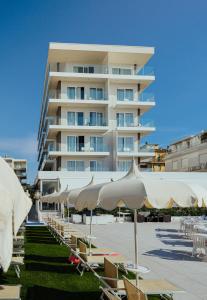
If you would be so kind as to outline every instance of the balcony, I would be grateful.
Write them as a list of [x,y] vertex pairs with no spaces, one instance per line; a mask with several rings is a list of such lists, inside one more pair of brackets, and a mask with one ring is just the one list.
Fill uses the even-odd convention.
[[57,133],[61,131],[64,132],[82,132],[80,133],[87,132],[92,132],[103,133],[107,131],[108,131],[109,128],[106,122],[107,121],[102,120],[104,121],[96,123],[93,122],[89,119],[84,119],[83,125],[77,123],[73,125],[65,124],[67,125],[55,124],[53,123],[52,125],[48,124],[46,132],[46,139],[49,138],[55,138]]
[[155,99],[154,94],[148,93],[141,93],[138,98],[133,98],[132,100],[128,99],[120,100],[117,99],[115,106],[115,108],[140,108],[142,113],[146,112],[147,111],[151,108],[155,106]]
[[102,157],[107,156],[111,153],[109,153],[109,149],[107,145],[102,145],[88,146],[83,144],[75,145],[74,149],[69,150],[65,151],[60,151],[62,150],[56,151],[49,151],[49,155],[50,157],[65,156],[71,156],[78,157],[76,156],[93,157]]
[[72,107],[70,106],[79,107],[103,107],[108,105],[108,96],[104,91],[103,95],[102,95],[95,97],[91,97],[89,93],[84,93],[84,97],[83,98],[79,97],[69,98],[70,97],[61,98],[61,94],[56,91],[58,90],[56,90],[51,89],[48,96],[49,98],[48,102],[49,110],[50,112],[55,111],[55,108],[56,110],[58,106]]
[[92,79],[98,82],[103,82],[109,79],[116,82],[129,81],[129,83],[134,81],[136,84],[138,80],[142,84],[144,89],[151,82],[155,80],[154,72],[151,67],[146,67],[138,66],[134,71],[134,65],[129,68],[121,66],[115,66],[117,67],[112,66],[91,64],[92,65],[78,65],[63,63],[55,63],[50,65],[49,75],[52,82],[60,80],[66,80],[70,79],[74,81],[76,77],[79,81],[83,81],[87,79]]
[[138,147],[127,147],[127,144],[126,146],[120,149],[118,149],[117,155],[120,157],[153,157],[155,155],[154,150],[152,147],[148,147],[145,145],[141,145]]
[[132,123],[118,124],[117,127],[117,131],[120,133],[142,133],[140,134],[145,135],[155,131],[154,122],[152,121],[146,122],[141,122],[137,124],[136,123]]

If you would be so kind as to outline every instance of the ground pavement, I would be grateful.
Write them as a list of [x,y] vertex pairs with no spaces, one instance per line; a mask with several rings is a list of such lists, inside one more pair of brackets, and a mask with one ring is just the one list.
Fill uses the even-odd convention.
[[[174,222],[170,223],[138,223],[139,249],[139,264],[149,267],[152,271],[145,276],[145,278],[164,278],[169,280],[183,289],[185,293],[177,295],[175,300],[207,300],[207,262],[195,258],[191,256],[192,250],[192,242],[184,238],[182,234],[179,231],[179,222]],[[93,225],[93,233],[97,238],[94,242],[95,245],[102,247],[109,247],[116,251],[120,252],[128,258],[130,262],[134,260],[134,246],[133,223],[114,223],[116,224],[100,225]],[[89,233],[89,226],[80,224],[81,225],[76,225],[79,229]]]

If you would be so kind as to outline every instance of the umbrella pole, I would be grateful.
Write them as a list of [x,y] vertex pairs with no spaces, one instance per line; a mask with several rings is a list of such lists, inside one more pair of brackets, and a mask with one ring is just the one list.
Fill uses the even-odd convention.
[[[134,234],[135,250],[135,268],[138,268],[138,243],[137,228],[137,211],[138,210],[134,209]],[[136,272],[136,286],[138,286],[138,272]]]
[[68,224],[69,222],[69,205],[67,208],[67,212]]
[[90,218],[90,230],[89,237],[90,235],[89,242],[89,255],[91,255],[91,245],[92,231],[92,220],[93,212],[91,209],[90,213],[91,211]]

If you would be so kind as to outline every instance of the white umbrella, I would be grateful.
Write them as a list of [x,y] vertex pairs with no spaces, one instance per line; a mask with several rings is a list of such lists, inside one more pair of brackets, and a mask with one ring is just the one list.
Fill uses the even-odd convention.
[[26,217],[28,213],[31,208],[32,203],[31,199],[27,196],[22,187],[19,181],[19,180],[13,170],[4,159],[0,158],[0,180],[1,184],[8,192],[13,202],[13,210],[14,234],[16,235],[22,223]]
[[1,186],[0,187],[0,239],[0,264],[5,272],[6,271],[7,271],[9,267],[11,260],[12,256],[13,238],[13,231],[12,227],[13,215],[13,203],[11,198],[8,192]]
[[92,187],[86,189],[81,192],[76,202],[77,209],[81,210],[84,208],[93,209],[98,206],[106,210],[112,210],[122,204],[129,208],[134,210],[134,225],[135,247],[135,264],[138,265],[137,243],[137,210],[145,205],[149,207],[162,208],[167,208],[172,207],[174,203],[182,207],[190,207],[196,205],[202,206],[203,199],[207,197],[207,191],[195,185],[191,187],[190,184],[182,181],[168,180],[158,178],[158,179],[147,178],[144,174],[139,171],[134,161],[133,162],[132,166],[126,176],[119,180],[110,183],[91,186]]
[[16,235],[22,223],[26,217],[30,209],[32,204],[31,199],[27,196],[22,187],[16,175],[10,166],[0,157],[0,185],[1,183],[0,192],[0,205],[1,209],[0,214],[0,263],[4,271],[7,271],[12,258],[13,240],[13,233]]

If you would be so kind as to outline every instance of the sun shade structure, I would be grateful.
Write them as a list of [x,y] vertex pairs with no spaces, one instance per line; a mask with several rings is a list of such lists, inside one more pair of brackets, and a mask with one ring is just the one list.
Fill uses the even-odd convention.
[[94,185],[94,178],[93,175],[90,181],[87,185],[84,186],[79,188],[73,189],[70,191],[69,192],[67,197],[67,201],[70,205],[75,206],[77,199],[79,196],[82,190],[84,190],[89,187]]
[[27,196],[22,187],[16,175],[10,166],[0,157],[0,219],[0,264],[5,272],[7,271],[11,261],[12,256],[13,242],[13,234],[16,235],[20,227],[27,215],[31,207],[32,203],[31,199]]
[[[106,210],[112,210],[119,206],[124,205],[130,209],[134,210],[134,227],[135,249],[135,264],[138,265],[138,259],[137,246],[138,242],[137,233],[137,210],[145,206],[149,208],[156,208],[161,209],[166,208],[170,208],[175,205],[182,207],[190,207],[197,206],[201,207],[205,203],[206,205],[207,194],[207,190],[197,182],[193,183],[173,179],[173,180],[162,178],[151,178],[146,176],[138,170],[135,161],[133,161],[132,166],[126,176],[114,182],[100,184],[91,186],[81,191],[79,196],[76,201],[75,206],[76,210],[82,210],[86,208],[90,210],[100,207]],[[138,282],[138,275],[137,280]]]

